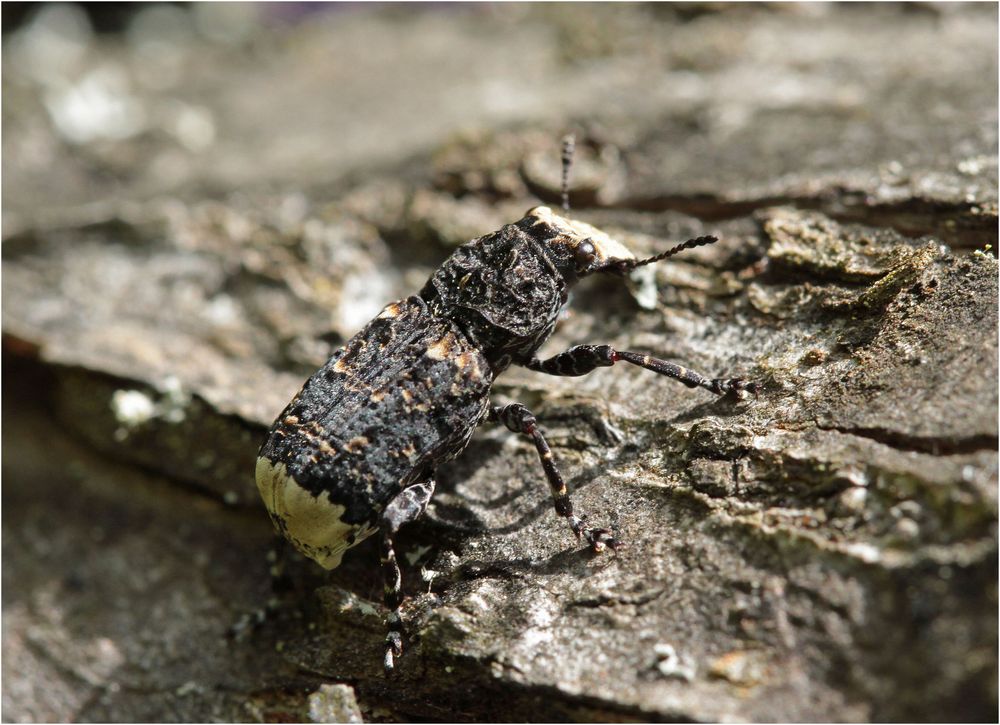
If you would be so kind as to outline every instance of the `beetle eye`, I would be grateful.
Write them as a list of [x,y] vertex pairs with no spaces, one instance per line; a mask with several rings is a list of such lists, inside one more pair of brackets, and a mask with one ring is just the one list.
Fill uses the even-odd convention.
[[577,245],[574,253],[578,272],[583,272],[589,269],[594,263],[596,256],[596,251],[592,242],[588,238]]

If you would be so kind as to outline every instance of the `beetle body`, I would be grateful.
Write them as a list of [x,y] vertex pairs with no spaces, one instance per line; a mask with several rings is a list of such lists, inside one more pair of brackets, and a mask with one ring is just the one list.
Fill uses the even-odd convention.
[[390,499],[442,461],[461,453],[487,408],[493,376],[484,357],[449,319],[435,317],[418,295],[390,305],[334,355],[305,385],[277,420],[257,460],[257,484],[275,525],[300,551],[330,570],[338,565],[345,550],[377,531],[377,519]]
[[681,250],[715,241],[714,237],[695,238],[654,257],[639,261],[623,246],[592,226],[557,215],[546,207],[537,207],[516,223],[462,245],[434,272],[419,294],[391,304],[336,353],[307,382],[274,423],[257,459],[256,482],[276,528],[303,553],[330,570],[340,564],[344,551],[378,531],[389,623],[384,666],[390,671],[401,652],[401,580],[392,539],[401,526],[421,516],[433,492],[435,468],[463,451],[475,429],[487,418],[531,438],[541,460],[557,513],[595,551],[621,546],[610,530],[585,526],[585,517],[576,515],[550,448],[533,415],[520,404],[491,407],[489,396],[495,378],[513,363],[550,375],[580,375],[623,360],[719,394],[751,388],[739,380],[710,380],[673,363],[601,345],[580,345],[542,362],[533,355],[550,336],[573,284],[581,277],[596,272],[621,272],[662,259]]
[[[538,207],[517,223],[463,245],[433,274],[419,295],[391,304],[329,359],[307,382],[275,422],[257,460],[256,483],[276,527],[296,548],[329,570],[339,565],[343,552],[376,531],[379,516],[393,496],[463,450],[488,411],[493,379],[513,362],[528,360],[551,334],[571,284],[576,280],[575,250],[580,241],[605,238],[597,229],[558,217],[545,207]],[[599,246],[606,257],[623,258],[624,248],[609,242]]]

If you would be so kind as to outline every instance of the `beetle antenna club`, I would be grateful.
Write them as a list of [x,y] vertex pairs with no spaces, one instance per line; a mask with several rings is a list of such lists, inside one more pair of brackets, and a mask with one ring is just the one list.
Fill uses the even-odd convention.
[[[621,243],[595,227],[539,205],[519,220],[461,246],[433,273],[418,293],[390,304],[341,348],[311,377],[276,420],[256,459],[256,483],[277,530],[304,554],[329,570],[337,567],[347,550],[378,533],[387,633],[383,649],[385,671],[392,671],[403,652],[405,629],[402,615],[403,591],[395,540],[401,528],[422,517],[433,495],[437,468],[462,453],[479,424],[497,423],[533,442],[555,511],[569,531],[596,553],[624,546],[616,531],[589,525],[587,516],[575,508],[558,461],[537,418],[523,404],[493,405],[490,398],[495,379],[513,364],[552,376],[578,376],[623,362],[717,395],[757,393],[758,385],[741,379],[712,379],[678,364],[605,344],[576,346],[545,360],[535,354],[550,337],[573,286],[584,276],[598,272],[623,272],[664,259],[685,249],[717,241],[712,235],[693,239],[655,256],[639,260]],[[562,209],[569,207],[569,175],[574,149],[574,138],[567,135],[562,144]]]
[[561,190],[562,206],[563,211],[568,213],[570,211],[569,196],[569,177],[572,166],[575,147],[575,136],[572,134],[568,134],[562,138],[562,152],[561,156],[562,164]]

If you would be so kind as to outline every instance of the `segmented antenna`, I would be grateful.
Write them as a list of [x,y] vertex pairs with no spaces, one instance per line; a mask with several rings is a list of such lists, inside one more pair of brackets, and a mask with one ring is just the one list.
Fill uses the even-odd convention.
[[717,237],[711,235],[707,235],[688,240],[664,252],[648,258],[640,260],[622,260],[607,268],[610,271],[623,274],[636,268],[657,262],[667,258],[685,250],[714,243],[718,241]]
[[563,211],[568,213],[570,211],[569,200],[569,176],[572,164],[575,147],[575,136],[572,134],[568,134],[562,138],[562,179],[561,183],[562,201],[562,207]]

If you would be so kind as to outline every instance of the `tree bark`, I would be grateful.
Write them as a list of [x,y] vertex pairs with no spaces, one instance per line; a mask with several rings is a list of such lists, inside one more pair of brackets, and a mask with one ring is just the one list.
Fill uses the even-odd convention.
[[[5,147],[5,173],[3,441],[4,717],[11,720],[261,720],[357,718],[463,720],[983,720],[997,717],[997,260],[997,244],[995,7],[697,11],[533,9],[522,19],[415,15],[420,31],[450,42],[483,75],[539,33],[556,48],[517,124],[437,106],[415,125],[416,139],[366,151],[360,170],[306,168],[301,181],[288,179],[289,159],[263,166],[259,183],[237,194],[238,166],[191,160],[175,183],[126,163],[140,142],[69,147],[46,122],[43,143],[59,151],[50,170],[32,167],[28,150]],[[402,533],[407,640],[398,678],[381,674],[381,586],[374,544],[362,544],[329,576],[294,556],[274,617],[233,637],[228,628],[271,598],[265,558],[272,532],[252,479],[254,456],[269,424],[309,374],[386,303],[414,292],[455,245],[517,219],[539,199],[559,203],[559,133],[580,117],[572,212],[644,254],[708,232],[721,240],[621,279],[587,279],[543,355],[588,342],[654,354],[713,377],[740,376],[763,384],[759,396],[725,400],[623,364],[565,380],[514,368],[496,381],[496,400],[528,404],[547,433],[578,509],[615,528],[628,547],[614,554],[590,555],[554,514],[533,446],[505,429],[484,428],[460,459],[442,468],[428,516]],[[335,24],[284,31],[305,45],[281,52],[312,88],[309,48],[353,32],[420,46],[403,18],[365,11]],[[27,84],[4,107],[5,130],[38,120],[41,86]],[[378,118],[384,102],[347,78],[339,91],[358,117]],[[229,56],[220,72],[228,102],[260,91]],[[446,97],[432,56],[414,54],[428,100]],[[608,84],[635,89],[645,83],[651,94],[615,106]],[[136,70],[111,42],[98,41],[92,52]],[[136,184],[114,195],[106,187],[109,169]],[[480,87],[476,73],[448,81],[469,92]],[[489,31],[489,48],[477,57],[466,46]],[[212,49],[195,45],[187,62],[211,57]],[[493,129],[448,136],[457,124]],[[316,116],[343,120],[319,101]],[[51,196],[32,195],[49,178]]]

